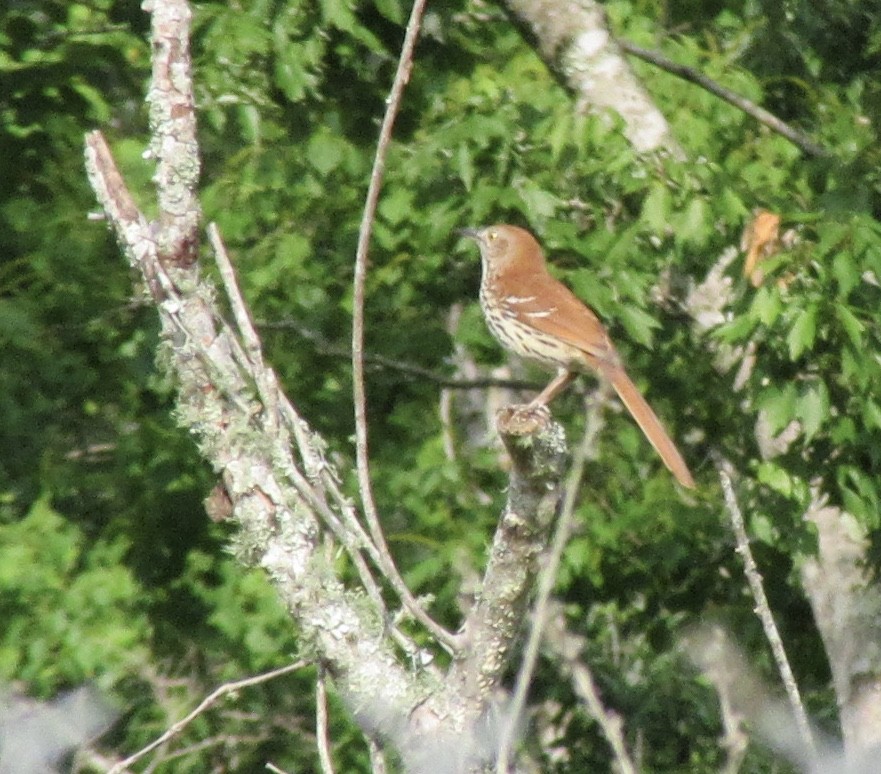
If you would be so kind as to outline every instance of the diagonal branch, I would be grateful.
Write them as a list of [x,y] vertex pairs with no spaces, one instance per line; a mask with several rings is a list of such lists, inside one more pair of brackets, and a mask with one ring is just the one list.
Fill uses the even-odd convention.
[[538,566],[553,525],[560,496],[559,485],[566,453],[565,436],[561,426],[552,421],[548,412],[534,412],[524,407],[512,406],[499,412],[497,419],[499,434],[513,462],[507,503],[495,534],[487,567],[480,587],[481,595],[465,620],[462,629],[467,648],[451,670],[450,683],[460,689],[475,714],[479,713],[500,683],[510,650],[520,631]]
[[[415,676],[402,667],[384,635],[384,617],[365,601],[363,594],[348,591],[333,573],[320,551],[322,526],[331,507],[300,470],[285,422],[267,419],[267,407],[253,390],[259,378],[242,354],[245,348],[218,315],[214,288],[198,276],[198,265],[171,269],[159,310],[167,364],[178,380],[177,414],[180,422],[194,434],[203,455],[222,476],[240,527],[236,549],[240,559],[263,566],[299,626],[302,639],[317,650],[349,705],[361,708],[361,722],[391,735],[399,735],[414,704],[431,691],[427,682],[430,672]],[[131,260],[162,277],[164,271],[153,233],[139,212],[126,210],[121,202],[113,202],[115,173],[104,178],[97,160],[107,161],[106,143],[98,132],[87,136],[87,165],[93,186]],[[320,449],[299,449],[302,459],[320,456]],[[304,427],[299,442],[308,444],[314,436]]]
[[304,668],[308,662],[300,660],[262,674],[223,684],[206,697],[197,707],[180,720],[176,722],[152,742],[124,760],[117,763],[109,770],[108,774],[121,774],[125,769],[138,761],[143,757],[173,738],[186,728],[190,723],[209,709],[221,699],[230,695],[234,696],[246,688],[261,684]]
[[[241,332],[234,331],[219,312],[214,285],[202,278],[193,256],[190,224],[198,221],[198,209],[181,211],[194,187],[198,163],[191,138],[193,115],[154,107],[160,102],[177,106],[191,104],[188,43],[189,8],[185,0],[154,0],[153,48],[159,58],[167,54],[167,67],[156,66],[150,88],[152,149],[163,172],[156,177],[162,211],[157,223],[149,223],[134,203],[101,133],[93,132],[86,136],[85,156],[88,178],[129,261],[147,280],[159,313],[164,366],[177,378],[177,419],[197,440],[201,452],[221,476],[239,527],[234,549],[241,560],[262,566],[298,625],[301,641],[318,654],[344,699],[357,710],[360,723],[397,741],[405,733],[412,708],[432,692],[432,671],[403,667],[387,633],[385,615],[362,592],[345,588],[323,550],[326,524],[351,519],[352,511],[337,488],[338,475],[324,458],[320,440],[277,390],[275,374],[260,372],[261,352],[246,315],[237,314]],[[233,294],[232,305],[242,301]]]
[[800,692],[788,659],[785,648],[764,590],[763,580],[753,557],[742,513],[738,504],[732,480],[732,465],[717,452],[713,456],[722,487],[725,504],[736,539],[737,549],[744,563],[744,570],[751,592],[756,603],[756,613],[759,617],[774,657],[780,675],[783,682],[802,742],[808,750],[816,757],[816,747],[808,718],[801,697]]
[[618,44],[624,51],[683,79],[696,84],[749,115],[775,132],[783,136],[810,156],[821,157],[829,157],[829,151],[773,114],[739,94],[722,86],[704,74],[690,67],[674,62],[659,52],[645,49],[625,40],[619,40]]

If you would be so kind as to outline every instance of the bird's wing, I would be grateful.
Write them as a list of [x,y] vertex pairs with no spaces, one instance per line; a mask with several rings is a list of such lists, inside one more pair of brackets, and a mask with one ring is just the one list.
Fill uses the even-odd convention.
[[590,357],[599,361],[596,365],[620,366],[618,355],[601,322],[594,312],[579,299],[563,284],[548,274],[532,274],[515,277],[505,283],[509,293],[506,301],[521,321],[541,332],[558,338],[564,342],[581,350]]

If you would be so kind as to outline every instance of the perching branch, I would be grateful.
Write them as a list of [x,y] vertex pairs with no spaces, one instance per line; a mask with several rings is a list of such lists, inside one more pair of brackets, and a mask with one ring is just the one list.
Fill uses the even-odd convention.
[[512,460],[508,499],[495,535],[478,598],[462,626],[464,646],[452,666],[441,690],[414,713],[413,724],[423,730],[431,742],[422,744],[418,755],[412,757],[418,772],[438,772],[483,771],[496,756],[503,711],[495,699],[512,651],[519,638],[529,596],[535,584],[540,558],[547,545],[559,501],[563,463],[566,451],[562,427],[552,421],[548,412],[513,406],[502,410],[497,417],[498,430]]
[[483,593],[467,616],[462,629],[467,648],[452,670],[450,680],[463,691],[464,698],[475,710],[483,708],[501,680],[510,650],[518,634],[527,610],[528,597],[553,525],[560,497],[559,486],[566,449],[563,428],[551,420],[549,412],[511,407],[500,412],[497,419],[499,433],[513,463],[507,503],[494,538],[488,563],[481,586]]
[[593,406],[588,406],[588,420],[584,435],[573,460],[566,485],[563,504],[550,547],[541,570],[538,588],[531,618],[531,625],[517,677],[511,704],[504,719],[498,747],[497,774],[507,774],[516,729],[525,705],[528,692],[537,663],[553,589],[560,564],[572,528],[575,505],[581,486],[587,460],[594,453],[597,436],[602,426],[602,418],[597,406],[601,401],[596,401]]
[[829,151],[768,111],[742,96],[722,86],[704,74],[690,67],[674,62],[659,52],[645,49],[625,40],[619,39],[618,44],[623,50],[674,75],[696,84],[718,97],[741,110],[772,130],[786,138],[810,156],[821,157],[829,157]]

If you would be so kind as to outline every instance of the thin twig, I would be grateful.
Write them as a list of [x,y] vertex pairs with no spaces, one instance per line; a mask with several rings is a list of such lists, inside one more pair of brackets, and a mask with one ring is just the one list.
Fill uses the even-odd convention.
[[326,686],[326,676],[323,668],[319,668],[316,683],[316,734],[320,765],[323,774],[334,774],[334,770],[331,753],[328,725],[327,693]]
[[614,770],[626,774],[635,774],[638,770],[627,749],[623,728],[623,720],[619,714],[605,707],[592,672],[581,656],[584,648],[586,638],[569,630],[566,625],[565,614],[562,603],[554,602],[547,629],[546,642],[548,648],[560,662],[561,669],[569,678],[576,693],[586,706],[590,715],[598,724],[614,754],[616,766]]
[[356,467],[363,510],[373,540],[379,552],[381,567],[391,585],[411,614],[441,643],[453,653],[456,648],[456,638],[431,618],[412,594],[396,568],[383,534],[372,489],[369,464],[367,415],[364,367],[364,306],[369,244],[384,171],[385,160],[391,139],[392,129],[399,110],[404,88],[409,78],[416,43],[426,0],[415,0],[407,26],[401,53],[380,131],[360,228],[355,261],[353,293],[352,350],[353,388],[356,446]]
[[[216,224],[212,223],[208,226],[209,239],[212,245],[217,265],[240,335],[244,342],[244,349],[238,356],[247,372],[253,375],[264,409],[268,425],[276,435],[280,430],[277,419],[280,411],[283,407],[287,426],[294,431],[298,447],[308,467],[321,468],[320,462],[308,458],[312,450],[307,438],[301,438],[299,417],[280,390],[274,372],[265,366],[261,343],[238,285],[235,272]],[[363,584],[380,613],[387,619],[385,606],[380,591],[360,553],[360,548],[376,551],[367,534],[360,527],[352,532],[344,527],[325,500],[323,490],[315,486],[319,481],[309,481],[295,468],[290,474],[292,482],[300,495],[309,501],[315,510],[322,515],[324,522],[344,545],[357,568]],[[345,514],[345,504],[341,502],[341,511]]]
[[[575,505],[585,470],[586,462],[594,449],[600,426],[599,415],[597,411],[589,411],[587,424],[582,441],[575,453],[566,487],[563,504],[546,562],[540,576],[537,594],[533,609],[532,622],[521,665],[516,680],[514,693],[506,714],[506,719],[501,729],[496,770],[500,774],[507,774],[513,740],[537,663],[553,587],[565,547],[572,527]],[[594,416],[598,421],[589,421]]]
[[777,627],[764,590],[763,581],[752,554],[743,516],[736,498],[732,481],[733,470],[730,462],[717,452],[713,450],[712,455],[719,476],[725,503],[735,536],[737,546],[736,550],[743,560],[745,573],[751,593],[756,604],[756,612],[762,624],[765,635],[769,643],[803,742],[812,755],[816,756],[816,746],[797,683],[790,666],[783,642]]
[[[475,389],[499,388],[537,391],[544,387],[543,383],[520,379],[509,379],[489,377],[479,378],[461,378],[453,377],[411,362],[404,361],[373,353],[363,352],[363,364],[376,366],[431,382],[442,388],[466,390]],[[335,344],[307,326],[291,318],[276,321],[257,321],[258,327],[265,329],[290,329],[314,344],[318,353],[334,357],[351,359],[351,349]]]
[[116,764],[109,770],[108,774],[118,774],[156,748],[164,744],[178,734],[196,718],[223,697],[249,687],[261,684],[290,673],[299,670],[308,665],[308,661],[301,660],[265,673],[222,685],[205,698],[194,710],[182,719],[176,722],[154,741],[124,760]]
[[265,366],[261,343],[242,294],[237,283],[235,273],[216,223],[211,222],[208,227],[209,240],[214,251],[215,259],[238,330],[250,360],[260,398],[263,402],[268,429],[274,436],[278,431],[278,385],[273,371]]
[[289,774],[288,772],[280,768],[271,762],[267,762],[265,765],[266,770],[267,770],[273,774]]
[[[243,366],[253,375],[264,409],[268,426],[274,435],[280,432],[278,420],[280,411],[288,429],[293,432],[306,467],[318,474],[309,482],[296,470],[291,472],[292,480],[298,492],[313,503],[317,512],[321,513],[325,523],[345,547],[356,568],[366,591],[385,621],[389,621],[382,594],[361,552],[365,550],[377,562],[378,550],[353,514],[349,505],[335,487],[335,482],[327,480],[326,469],[315,456],[315,449],[302,431],[302,422],[285,395],[280,389],[274,371],[265,365],[261,342],[236,279],[235,272],[216,224],[210,223],[208,231],[218,268],[244,347],[240,357],[244,359]],[[389,623],[390,633],[399,645],[408,653],[416,652],[417,646],[396,627]],[[335,498],[342,518],[342,524],[325,500],[326,488]]]
[[585,663],[576,661],[571,664],[573,686],[577,693],[587,706],[591,715],[598,723],[605,737],[613,751],[617,765],[617,770],[625,774],[636,774],[637,769],[630,756],[625,744],[622,721],[619,715],[608,710],[604,706],[591,671]]
[[692,68],[672,61],[659,52],[642,48],[628,41],[619,39],[618,43],[623,50],[670,73],[696,84],[751,116],[764,125],[786,138],[810,156],[827,157],[831,155],[829,151],[768,111],[742,96],[720,85],[707,76]]

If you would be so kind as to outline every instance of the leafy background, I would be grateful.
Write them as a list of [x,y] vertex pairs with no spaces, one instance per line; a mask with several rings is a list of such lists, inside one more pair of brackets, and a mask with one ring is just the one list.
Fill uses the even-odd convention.
[[[652,771],[715,771],[723,760],[716,697],[682,663],[675,639],[688,623],[709,618],[729,624],[769,682],[775,677],[723,522],[708,451],[716,445],[744,472],[741,491],[771,601],[813,716],[836,730],[826,658],[794,571],[814,540],[801,520],[813,476],[824,476],[827,492],[878,536],[881,405],[879,332],[881,11],[869,0],[605,2],[615,33],[699,70],[805,130],[833,153],[813,160],[733,107],[643,62],[633,64],[687,152],[687,161],[655,164],[635,156],[613,120],[576,114],[572,101],[499,5],[472,0],[430,5],[388,163],[371,256],[366,315],[369,354],[450,376],[455,346],[489,369],[506,361],[479,319],[477,253],[454,235],[458,227],[510,221],[538,232],[562,277],[605,319],[632,372],[683,445],[705,493],[686,508],[632,422],[610,414],[588,479],[558,590],[573,628],[585,632],[606,703],[625,717],[628,736]],[[103,223],[86,218],[96,207],[82,172],[82,134],[97,126],[108,134],[134,190],[150,201],[143,91],[149,73],[148,18],[130,1],[17,0],[0,19],[0,416],[0,681],[42,699],[88,680],[113,697],[123,713],[103,744],[127,752],[151,740],[215,684],[277,666],[298,653],[296,633],[259,573],[240,568],[226,551],[230,528],[207,521],[202,504],[213,478],[173,419],[173,390],[155,364],[156,325]],[[194,35],[205,215],[221,226],[273,363],[295,401],[344,464],[353,457],[349,331],[354,247],[376,136],[409,9],[401,0],[197,3]],[[445,452],[438,383],[385,365],[369,371],[371,442],[376,491],[393,550],[415,592],[435,594],[437,615],[454,625],[460,579],[481,566],[499,509],[504,477],[494,445],[459,425],[454,457]],[[253,771],[267,760],[302,771],[313,754],[311,673],[251,689],[190,727],[179,748],[210,738],[213,744],[160,766],[166,771]],[[799,238],[780,258],[772,281],[755,291],[731,268],[736,298],[725,326],[698,337],[683,314],[652,300],[660,275],[702,278],[760,205],[778,213]],[[552,667],[543,667],[533,695],[571,757],[562,770],[601,770],[609,765],[606,745]],[[712,366],[711,347],[757,342],[757,366],[741,393]],[[785,455],[760,463],[753,426],[761,409],[776,431],[798,418],[804,429]],[[333,712],[334,753],[341,771],[364,770],[366,753],[343,709]],[[582,428],[581,399],[573,392],[555,408],[573,439]],[[742,771],[785,771],[760,748],[753,748]],[[534,752],[551,772],[550,745]],[[456,394],[463,412],[474,395]],[[462,310],[451,333],[451,308]]]

